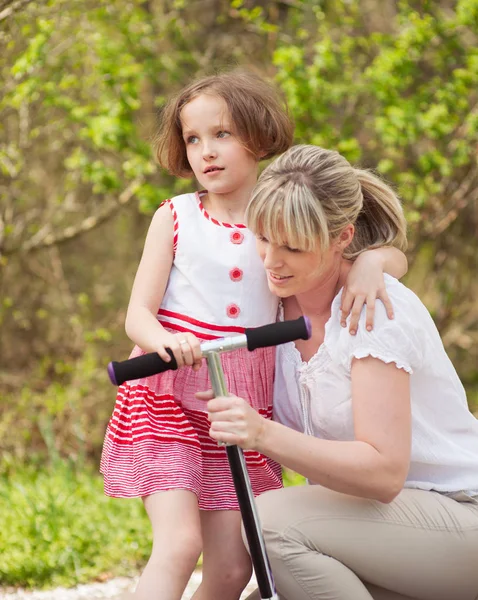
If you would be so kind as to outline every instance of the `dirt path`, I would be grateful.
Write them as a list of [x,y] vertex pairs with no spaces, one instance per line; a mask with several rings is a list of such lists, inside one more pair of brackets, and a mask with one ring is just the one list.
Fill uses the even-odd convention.
[[[125,592],[132,591],[136,583],[136,579],[126,578],[116,578],[104,583],[96,583],[84,585],[69,589],[59,588],[53,590],[41,591],[0,591],[0,600],[91,600],[108,598],[111,600],[122,600],[122,596]],[[194,592],[197,588],[201,580],[201,571],[196,571],[190,581],[182,600],[190,600]],[[245,599],[255,588],[255,584],[251,581],[241,599]]]

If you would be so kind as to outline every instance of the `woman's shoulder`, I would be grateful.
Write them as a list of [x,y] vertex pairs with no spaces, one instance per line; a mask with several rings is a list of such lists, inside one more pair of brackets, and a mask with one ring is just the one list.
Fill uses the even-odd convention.
[[424,351],[424,341],[428,336],[426,332],[436,328],[428,311],[417,295],[402,283],[389,275],[385,275],[385,281],[386,289],[394,311],[394,319],[389,319],[385,306],[381,300],[377,300],[375,304],[374,322],[372,331],[366,331],[366,305],[362,308],[356,335],[350,335],[348,328],[350,317],[345,328],[340,325],[340,315],[341,291],[336,297],[333,303],[330,320],[327,324],[325,340],[331,355],[345,365],[350,367],[350,362],[353,357],[359,358],[371,355],[388,362],[395,362],[401,366],[407,365],[406,370],[411,372],[421,364]]
[[[398,280],[390,275],[384,273],[384,279],[387,293],[392,305],[394,312],[394,319],[390,320],[388,317],[385,306],[381,300],[377,299],[375,303],[374,329],[379,329],[393,323],[397,326],[414,323],[418,325],[423,323],[425,314],[428,321],[431,317],[428,310],[420,299],[413,291]],[[334,300],[331,313],[332,315],[332,321],[340,323],[340,310],[342,289]],[[366,315],[366,305],[364,305],[361,312],[359,320],[359,325],[365,327]]]

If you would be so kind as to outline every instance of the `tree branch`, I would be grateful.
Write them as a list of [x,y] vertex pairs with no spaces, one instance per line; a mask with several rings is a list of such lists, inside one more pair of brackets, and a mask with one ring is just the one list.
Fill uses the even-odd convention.
[[15,0],[13,1],[5,1],[1,2],[0,7],[0,21],[4,20],[11,16],[14,13],[19,11],[30,3],[34,0]]
[[131,183],[120,195],[114,203],[104,208],[97,213],[84,219],[76,225],[67,227],[62,231],[55,234],[44,228],[34,236],[16,248],[5,250],[4,255],[24,254],[45,248],[58,245],[77,237],[95,228],[107,220],[124,205],[131,201],[135,194],[138,188],[143,182],[143,178],[138,178]]

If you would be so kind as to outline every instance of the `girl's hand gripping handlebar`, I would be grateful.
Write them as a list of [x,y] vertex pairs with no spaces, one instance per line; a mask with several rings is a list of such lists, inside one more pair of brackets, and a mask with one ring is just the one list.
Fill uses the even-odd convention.
[[[279,322],[255,328],[245,329],[245,334],[204,342],[200,345],[203,357],[207,356],[208,352],[224,352],[244,347],[251,351],[258,348],[278,345],[299,339],[308,340],[311,335],[311,325],[308,317],[301,317],[296,320]],[[177,364],[171,351],[167,349],[172,361],[166,362],[155,352],[146,354],[142,356],[120,362],[112,361],[108,366],[108,372],[111,382],[115,385],[120,385],[126,381],[143,378],[169,370],[177,370]]]

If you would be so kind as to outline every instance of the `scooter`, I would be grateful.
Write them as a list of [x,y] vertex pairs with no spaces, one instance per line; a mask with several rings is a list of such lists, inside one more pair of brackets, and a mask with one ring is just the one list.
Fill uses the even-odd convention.
[[[255,328],[246,328],[244,334],[201,343],[202,356],[206,359],[212,386],[215,396],[226,396],[228,392],[219,354],[246,347],[250,351],[263,347],[275,346],[299,339],[308,340],[311,335],[311,325],[308,317],[301,317],[296,320],[279,322]],[[252,489],[242,449],[238,446],[225,444],[229,464],[234,484],[254,570],[260,594],[261,600],[279,600],[275,587]],[[174,370],[178,368],[173,353],[167,349],[172,361],[166,362],[156,353],[149,353],[142,356],[120,362],[113,361],[108,366],[109,378],[114,385],[120,385],[126,381],[150,376],[170,369]]]

